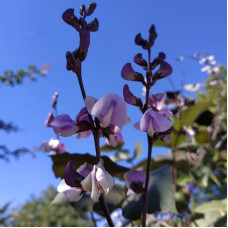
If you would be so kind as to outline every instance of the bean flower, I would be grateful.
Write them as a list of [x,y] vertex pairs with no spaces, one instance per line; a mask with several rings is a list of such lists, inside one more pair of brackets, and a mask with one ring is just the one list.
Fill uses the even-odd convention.
[[43,142],[41,146],[38,148],[42,151],[47,152],[51,152],[51,154],[54,154],[66,152],[67,150],[63,143],[58,140],[59,139],[52,138],[48,141],[50,142]]
[[155,111],[151,108],[149,108],[144,114],[140,121],[134,124],[134,127],[138,130],[144,131],[148,133],[149,136],[153,137],[154,134],[158,132],[164,132],[171,128],[172,126],[172,122],[168,119],[159,113]]

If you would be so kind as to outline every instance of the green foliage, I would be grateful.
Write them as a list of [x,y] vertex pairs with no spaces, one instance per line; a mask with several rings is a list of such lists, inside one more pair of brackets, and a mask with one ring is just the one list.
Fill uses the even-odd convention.
[[[149,186],[148,189],[148,200],[147,213],[151,214],[157,212],[163,211],[167,211],[175,213],[177,213],[177,211],[175,205],[175,201],[172,183],[172,174],[171,170],[169,166],[165,166],[151,173]],[[122,206],[123,212],[124,217],[128,219],[135,220],[139,219],[141,217],[142,209],[142,196],[140,196],[139,200],[135,201],[131,195],[128,199],[126,199]]]
[[54,205],[50,205],[50,203],[56,194],[56,191],[54,187],[50,186],[48,189],[42,192],[40,198],[32,198],[27,202],[14,211],[11,215],[9,221],[9,226],[42,227],[61,227],[84,226],[91,226],[92,224],[88,218],[86,213],[80,213],[76,210],[69,204]]

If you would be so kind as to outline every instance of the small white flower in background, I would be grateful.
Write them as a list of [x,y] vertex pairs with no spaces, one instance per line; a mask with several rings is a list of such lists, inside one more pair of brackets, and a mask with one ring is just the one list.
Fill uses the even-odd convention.
[[109,190],[113,188],[114,184],[114,179],[104,168],[103,160],[100,160],[100,162],[98,164],[93,166],[93,170],[91,172],[81,183],[82,187],[84,191],[91,192],[91,198],[95,203],[99,198],[102,193],[108,194]]
[[183,86],[185,90],[192,92],[194,92],[198,91],[201,85],[201,83],[197,83],[195,84],[186,84]]
[[46,141],[42,143],[42,145],[38,148],[42,151],[47,152],[51,152],[53,154],[59,153],[63,153],[67,150],[63,143],[61,143],[58,139],[52,138],[48,141],[50,142],[46,142]]

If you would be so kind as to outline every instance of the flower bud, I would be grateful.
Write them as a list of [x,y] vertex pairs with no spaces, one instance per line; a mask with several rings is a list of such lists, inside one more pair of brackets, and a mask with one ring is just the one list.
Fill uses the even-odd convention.
[[80,31],[80,28],[78,19],[74,14],[74,9],[71,9],[71,8],[67,10],[62,14],[62,19],[68,24],[72,26],[78,31]]
[[126,63],[122,69],[121,74],[122,78],[126,79],[124,80],[137,81],[144,82],[144,78],[143,75],[134,71],[130,63]]
[[147,49],[148,47],[148,42],[142,38],[140,33],[138,33],[135,38],[135,44],[141,46],[142,46],[143,49]]
[[151,64],[151,68],[152,70],[156,67],[163,61],[165,60],[166,56],[163,52],[160,52],[158,56],[158,57],[155,58]]
[[123,94],[125,101],[129,104],[141,107],[143,106],[141,99],[134,96],[129,89],[128,85],[125,85],[123,89]]
[[88,16],[92,14],[96,8],[96,6],[97,6],[95,2],[91,3],[88,7],[86,15]]
[[85,5],[81,5],[80,8],[79,12],[81,16],[85,16],[84,15],[86,11],[86,9]]
[[92,32],[96,32],[98,30],[99,26],[99,22],[96,18],[88,24],[86,28],[88,30]]
[[137,54],[136,54],[133,60],[135,63],[141,66],[142,66],[146,67],[147,65],[146,59],[145,61],[142,57],[142,55],[143,54],[139,53]]
[[154,45],[154,42],[157,37],[157,34],[155,30],[155,26],[153,25],[152,25],[149,30],[149,43],[150,47]]
[[160,67],[158,71],[156,72],[155,72],[153,80],[156,80],[161,79],[168,76],[172,73],[172,67],[167,62],[163,61],[160,63]]

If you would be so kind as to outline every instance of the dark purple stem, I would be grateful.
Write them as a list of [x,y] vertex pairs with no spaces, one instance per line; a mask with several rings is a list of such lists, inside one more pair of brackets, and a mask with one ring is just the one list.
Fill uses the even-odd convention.
[[152,152],[153,141],[152,136],[151,138],[148,134],[147,136],[148,140],[148,155],[147,164],[146,177],[145,186],[143,194],[143,198],[142,213],[142,227],[145,227],[146,225],[146,220],[147,204],[147,195],[149,183],[150,175],[151,158]]
[[[97,163],[99,162],[101,158],[100,155],[100,149],[99,136],[99,132],[96,127],[93,120],[91,115],[87,112],[90,121],[91,129],[93,133],[94,141],[95,145],[96,157]],[[113,221],[112,221],[108,207],[103,194],[102,193],[99,199],[103,210],[108,223],[110,227],[114,227]],[[86,95],[82,79],[81,70],[77,73],[77,76],[78,80],[82,95],[83,99],[84,101],[86,97]]]

